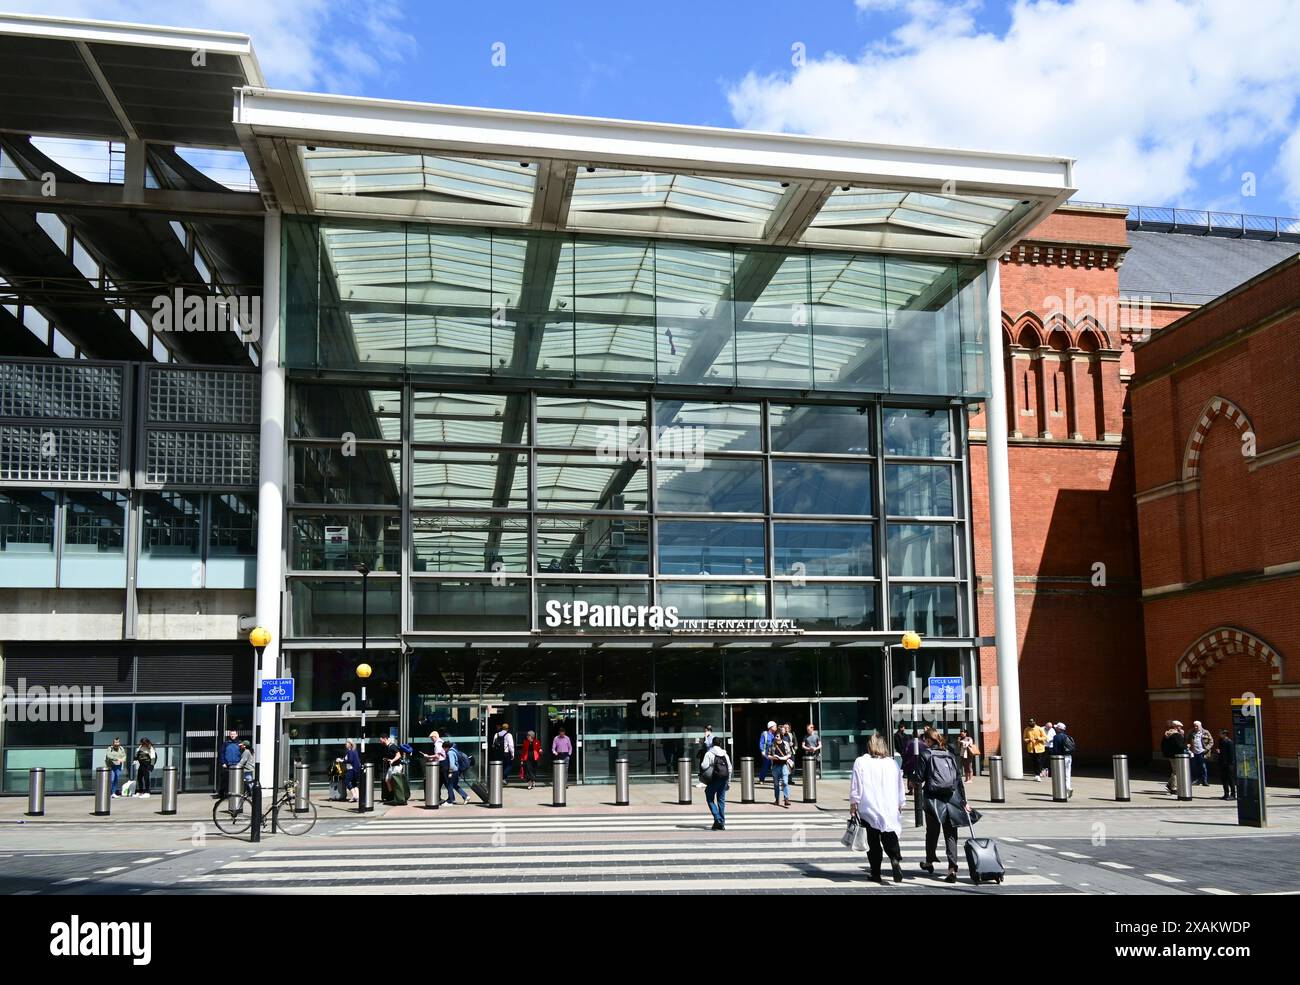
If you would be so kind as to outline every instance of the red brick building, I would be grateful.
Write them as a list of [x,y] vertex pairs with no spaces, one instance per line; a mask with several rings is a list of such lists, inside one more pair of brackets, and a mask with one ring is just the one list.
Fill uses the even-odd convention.
[[[1167,432],[1172,425],[1130,421],[1128,404],[1135,347],[1199,310],[1201,305],[1297,249],[1290,243],[1222,239],[1144,225],[1123,208],[1068,205],[1058,210],[1001,259],[1002,332],[1006,370],[1015,583],[1023,716],[1067,722],[1079,743],[1079,760],[1103,761],[1119,750],[1145,759],[1154,749],[1152,717],[1164,722],[1166,701],[1153,698],[1149,714],[1147,688],[1166,689],[1155,663],[1172,665],[1142,618],[1145,565],[1140,566],[1136,493],[1152,484],[1135,477],[1133,434],[1145,427]],[[980,627],[989,635],[993,620],[983,415],[971,419],[973,511]],[[1154,528],[1141,540],[1141,554],[1162,553],[1170,535]],[[990,647],[980,654],[984,684],[997,683],[995,651]],[[1237,310],[1231,294],[1204,309]],[[997,729],[985,735],[986,752],[997,748]],[[1279,548],[1278,557],[1300,558],[1300,552]]]
[[1230,725],[1230,698],[1249,692],[1263,699],[1266,756],[1292,766],[1300,740],[1300,478],[1300,257],[1292,257],[1172,324],[1136,347],[1131,393],[1146,649],[1146,672],[1153,744],[1167,719],[1200,720],[1213,730]]

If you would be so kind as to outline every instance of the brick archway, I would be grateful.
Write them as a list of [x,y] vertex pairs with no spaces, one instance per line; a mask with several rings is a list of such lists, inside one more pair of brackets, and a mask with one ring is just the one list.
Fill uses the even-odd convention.
[[1191,433],[1184,455],[1183,466],[1183,480],[1190,480],[1198,477],[1200,453],[1206,437],[1213,423],[1220,417],[1226,417],[1237,429],[1241,436],[1254,429],[1243,410],[1226,398],[1217,396],[1208,401]]
[[1188,648],[1176,664],[1177,686],[1190,686],[1202,683],[1209,670],[1219,663],[1233,656],[1243,655],[1260,660],[1269,665],[1271,683],[1280,684],[1283,680],[1283,657],[1267,643],[1247,631],[1234,627],[1222,626],[1205,634]]

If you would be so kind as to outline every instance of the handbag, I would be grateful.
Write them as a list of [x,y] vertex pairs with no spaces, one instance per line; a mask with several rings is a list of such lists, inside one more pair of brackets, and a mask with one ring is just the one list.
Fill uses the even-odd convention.
[[859,823],[855,832],[853,845],[852,847],[854,851],[865,852],[869,850],[868,831],[868,826],[864,823]]
[[849,818],[845,831],[840,840],[843,847],[854,849],[857,831],[862,827],[856,815],[851,814]]

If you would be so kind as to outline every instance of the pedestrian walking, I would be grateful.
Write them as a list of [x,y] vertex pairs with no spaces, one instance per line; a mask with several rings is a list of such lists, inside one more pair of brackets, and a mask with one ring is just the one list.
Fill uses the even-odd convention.
[[959,825],[966,823],[966,816],[969,810],[956,757],[948,750],[944,735],[933,727],[928,727],[925,733],[927,749],[922,753],[918,773],[918,783],[925,795],[926,861],[920,867],[925,871],[934,874],[937,857],[937,842],[941,832],[944,838],[948,868],[945,882],[955,883],[958,869],[957,834]]
[[542,754],[542,746],[536,735],[535,731],[529,730],[520,745],[518,752],[518,756],[520,764],[519,777],[527,782],[527,789],[531,790],[535,787],[537,766]]
[[777,731],[777,722],[769,721],[765,729],[759,736],[760,767],[756,782],[761,783],[765,782],[772,770],[772,764],[769,753],[769,749]]
[[217,788],[218,792],[213,796],[218,799],[231,793],[228,787],[228,771],[226,767],[238,765],[240,757],[240,746],[237,731],[232,729],[227,732],[221,748],[217,781]]
[[254,781],[255,771],[255,763],[249,742],[245,740],[239,742],[240,757],[236,765],[240,768],[245,790],[250,790]]
[[725,830],[726,795],[732,772],[732,764],[721,737],[714,737],[712,745],[707,749],[701,762],[701,778],[705,785],[705,799],[713,819],[713,830]]
[[1054,736],[1051,752],[1052,756],[1060,756],[1063,760],[1063,768],[1067,793],[1067,800],[1073,796],[1072,781],[1072,760],[1076,745],[1073,737],[1069,735],[1065,724],[1059,722],[1054,725]]
[[359,786],[362,776],[362,764],[355,742],[350,739],[345,742],[344,768],[345,766],[344,781],[346,799],[350,802],[357,801],[359,796]]
[[849,797],[851,814],[866,827],[868,842],[868,858],[871,881],[881,882],[882,845],[890,860],[893,880],[896,884],[902,881],[900,834],[902,830],[902,811],[906,801],[906,790],[901,769],[890,754],[889,746],[878,732],[869,739],[867,753],[856,759],[853,766]]
[[1030,718],[1023,732],[1023,742],[1025,749],[1027,765],[1036,782],[1041,782],[1041,760],[1046,747],[1046,733],[1036,722],[1034,718]]
[[386,735],[381,737],[380,757],[385,766],[384,780],[385,802],[392,801],[394,792],[394,776],[402,770],[402,753],[398,743],[390,736]]
[[[708,750],[712,748],[714,737],[711,724],[705,724],[703,735],[698,740],[695,752],[695,756],[697,772],[702,771],[704,758],[707,754]],[[697,780],[696,787],[703,788],[707,785],[701,780]]]
[[500,761],[503,765],[503,785],[508,784],[508,780],[515,753],[515,745],[513,736],[510,731],[508,722],[502,722],[497,732],[493,737],[489,753],[491,761]]
[[768,748],[768,755],[771,761],[775,805],[789,808],[789,769],[795,753],[788,737],[780,732],[775,732],[771,743]]
[[1186,751],[1186,741],[1183,731],[1183,724],[1177,720],[1169,720],[1161,742],[1161,755],[1169,761],[1170,775],[1166,785],[1168,792],[1172,795],[1176,795],[1177,789],[1177,756]]
[[979,749],[973,737],[963,728],[959,733],[958,744],[958,749],[963,769],[964,781],[969,782],[975,777],[977,758],[979,754]]
[[447,794],[446,803],[451,806],[457,805],[456,796],[459,792],[464,805],[469,802],[469,796],[460,785],[460,779],[467,774],[470,766],[469,757],[456,748],[450,739],[442,741],[444,758],[448,771],[445,778],[445,786]]
[[1188,738],[1188,746],[1192,756],[1191,768],[1193,785],[1209,786],[1209,761],[1214,745],[1212,734],[1204,727],[1200,721],[1194,721],[1191,732]]
[[432,753],[422,753],[426,774],[430,775],[436,787],[441,787],[444,782],[444,776],[441,772],[446,762],[446,755],[443,744],[443,740],[438,731],[434,730],[428,736],[431,743]]
[[110,785],[111,797],[115,799],[119,797],[119,787],[123,766],[127,758],[127,752],[123,746],[119,737],[115,737],[112,743],[106,752],[104,760],[105,766],[110,770]]
[[786,777],[787,784],[793,781],[799,762],[797,751],[797,743],[790,723],[783,723],[780,728],[780,735],[785,740],[789,747],[791,755],[787,764]]
[[908,790],[912,793],[916,793],[916,781],[921,755],[925,748],[924,740],[919,732],[914,731],[912,736],[908,740],[904,748],[901,767],[904,776],[907,781]]
[[806,727],[806,734],[802,742],[802,752],[805,757],[812,756],[817,772],[817,776],[821,774],[820,767],[820,759],[822,748],[822,739],[813,724],[809,723]]
[[1044,748],[1041,755],[1040,778],[1051,778],[1051,752],[1055,740],[1056,732],[1054,724],[1049,718],[1042,727],[1044,732]]
[[900,722],[896,731],[893,736],[893,749],[895,754],[901,759],[910,740],[911,736],[904,725]]
[[134,756],[136,764],[136,779],[134,797],[150,797],[150,788],[151,774],[157,762],[157,750],[149,738],[145,737],[140,740]]
[[1236,800],[1235,744],[1228,730],[1220,730],[1217,746],[1217,754],[1220,777],[1224,793],[1221,799],[1228,800]]
[[567,736],[565,727],[561,725],[552,741],[551,754],[554,761],[568,761],[572,757],[573,751],[572,740]]

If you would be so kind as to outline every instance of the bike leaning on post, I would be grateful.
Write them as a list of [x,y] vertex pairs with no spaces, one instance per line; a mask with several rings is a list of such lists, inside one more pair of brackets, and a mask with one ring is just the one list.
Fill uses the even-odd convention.
[[[275,830],[291,836],[307,834],[314,826],[317,819],[317,807],[309,800],[305,810],[294,810],[295,786],[293,781],[287,781],[272,804],[270,810],[263,812],[261,823],[262,830],[266,830],[273,822]],[[230,836],[239,836],[249,831],[253,822],[253,800],[250,783],[245,781],[244,793],[236,797],[224,796],[213,805],[213,823],[221,833]]]

